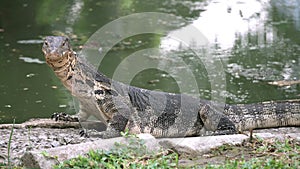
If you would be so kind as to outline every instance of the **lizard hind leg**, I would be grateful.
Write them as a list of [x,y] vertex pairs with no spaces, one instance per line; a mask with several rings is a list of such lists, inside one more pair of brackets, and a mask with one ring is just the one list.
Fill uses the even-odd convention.
[[199,111],[200,117],[204,125],[204,127],[207,131],[211,131],[215,133],[212,135],[220,135],[235,134],[237,133],[236,128],[234,124],[227,116],[213,108],[211,105],[206,104],[204,105],[203,105]]

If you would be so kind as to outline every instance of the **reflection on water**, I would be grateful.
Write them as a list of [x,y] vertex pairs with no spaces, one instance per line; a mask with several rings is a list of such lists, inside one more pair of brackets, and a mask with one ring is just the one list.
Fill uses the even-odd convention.
[[[41,51],[41,36],[66,33],[72,38],[76,49],[82,44],[97,30],[109,22],[122,16],[138,12],[164,12],[173,14],[180,18],[187,20],[187,23],[179,23],[172,25],[173,29],[165,35],[145,34],[127,38],[118,43],[107,54],[101,63],[100,70],[112,78],[121,62],[128,70],[133,63],[123,61],[128,56],[134,54],[138,57],[139,51],[151,48],[160,49],[157,51],[148,53],[144,58],[155,62],[166,71],[151,69],[141,71],[136,74],[130,83],[136,86],[157,90],[173,92],[184,92],[208,99],[225,100],[230,103],[241,103],[299,98],[299,84],[279,86],[271,85],[273,81],[296,81],[300,79],[300,38],[300,19],[299,14],[300,6],[299,1],[273,0],[204,0],[196,2],[189,0],[185,1],[173,0],[162,1],[158,0],[101,1],[85,1],[81,0],[65,1],[52,1],[43,0],[34,2],[28,1],[0,1],[0,122],[11,122],[14,117],[18,123],[34,117],[49,117],[54,111],[66,111],[70,113],[74,113],[73,101],[68,93],[63,87],[45,63]],[[195,36],[189,28],[198,28],[204,37]],[[195,49],[200,54],[196,56]],[[182,74],[185,70],[189,74]],[[188,82],[195,80],[193,84]],[[107,35],[116,36],[112,33]],[[185,76],[184,80],[179,78]]]
[[[295,29],[297,29],[298,15],[296,7],[297,2],[285,4],[284,2],[276,1],[275,5],[268,0],[262,1],[251,0],[237,1],[230,1],[214,0],[205,7],[203,12],[189,25],[173,32],[179,32],[183,30],[187,27],[195,27],[203,33],[211,45],[213,55],[208,56],[213,63],[221,57],[223,64],[223,71],[227,73],[227,91],[221,90],[217,92],[220,97],[226,97],[228,101],[232,103],[261,101],[264,100],[293,98],[298,97],[298,86],[296,85],[279,88],[274,86],[270,86],[267,82],[280,81],[278,80],[293,81],[299,79],[299,48],[298,44],[283,36],[282,32],[278,27],[278,18],[272,18],[277,8],[283,8],[280,15],[293,17],[289,18],[295,23]],[[163,39],[162,43],[166,50],[177,50],[182,49],[182,44],[175,39]],[[287,33],[294,30],[286,29],[283,32]],[[286,22],[280,22],[286,26],[291,23]],[[283,11],[285,8],[291,8],[292,10]],[[172,31],[169,36],[175,36]],[[281,18],[285,20],[288,18]]]
[[19,59],[22,60],[27,63],[31,63],[44,64],[45,62],[46,61],[42,61],[36,58],[24,57],[20,56]]
[[236,41],[239,37],[243,37],[242,42],[246,45],[252,45],[247,42],[248,35],[246,34],[251,34],[255,36],[259,37],[257,45],[262,45],[260,44],[272,40],[272,36],[273,35],[269,34],[264,41],[264,35],[269,33],[273,30],[265,30],[266,25],[265,24],[268,16],[267,9],[269,7],[268,0],[261,1],[251,0],[247,0],[237,1],[231,0],[225,1],[219,0],[215,0],[207,6],[205,12],[201,13],[200,17],[193,22],[193,25],[202,31],[206,36],[210,42],[214,43],[221,49],[232,49]]

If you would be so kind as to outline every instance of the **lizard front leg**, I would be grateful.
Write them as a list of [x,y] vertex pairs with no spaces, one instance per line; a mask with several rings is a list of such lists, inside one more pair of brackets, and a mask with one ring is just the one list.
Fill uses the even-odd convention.
[[66,113],[62,112],[56,112],[52,114],[51,119],[54,119],[56,121],[75,122],[83,122],[87,120],[90,115],[88,112],[87,114],[85,110],[84,112],[84,108],[81,103],[79,106],[79,108],[80,108],[78,113],[74,115],[70,115]]
[[62,112],[56,112],[51,115],[51,119],[55,119],[53,120],[58,121],[73,122],[79,122],[79,120],[78,116],[74,115],[70,115],[66,113]]

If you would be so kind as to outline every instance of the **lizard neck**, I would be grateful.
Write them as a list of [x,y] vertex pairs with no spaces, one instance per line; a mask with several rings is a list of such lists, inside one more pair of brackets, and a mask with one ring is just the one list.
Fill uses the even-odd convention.
[[74,74],[74,69],[76,65],[77,59],[76,52],[75,52],[71,50],[70,51],[64,52],[64,55],[61,59],[53,61],[54,60],[46,60],[48,65],[52,68],[56,75],[67,89],[71,90],[72,86],[72,80],[71,80]]

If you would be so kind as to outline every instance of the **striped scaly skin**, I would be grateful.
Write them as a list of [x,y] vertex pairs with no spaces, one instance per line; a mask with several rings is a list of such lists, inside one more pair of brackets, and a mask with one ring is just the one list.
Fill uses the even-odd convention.
[[[97,137],[108,138],[120,136],[120,132],[129,129],[130,133],[136,134],[141,133],[149,133],[156,137],[173,137],[196,136],[207,134],[230,134],[252,129],[289,126],[300,126],[300,100],[274,101],[250,104],[226,105],[222,107],[210,101],[196,98],[183,94],[177,94],[146,90],[114,81],[108,78],[88,63],[84,58],[78,57],[71,47],[68,38],[60,36],[47,36],[42,49],[47,63],[64,85],[80,102],[80,110],[76,117],[81,121],[85,121],[91,114],[108,126],[105,132],[96,133]],[[56,119],[62,119],[60,116]]]

